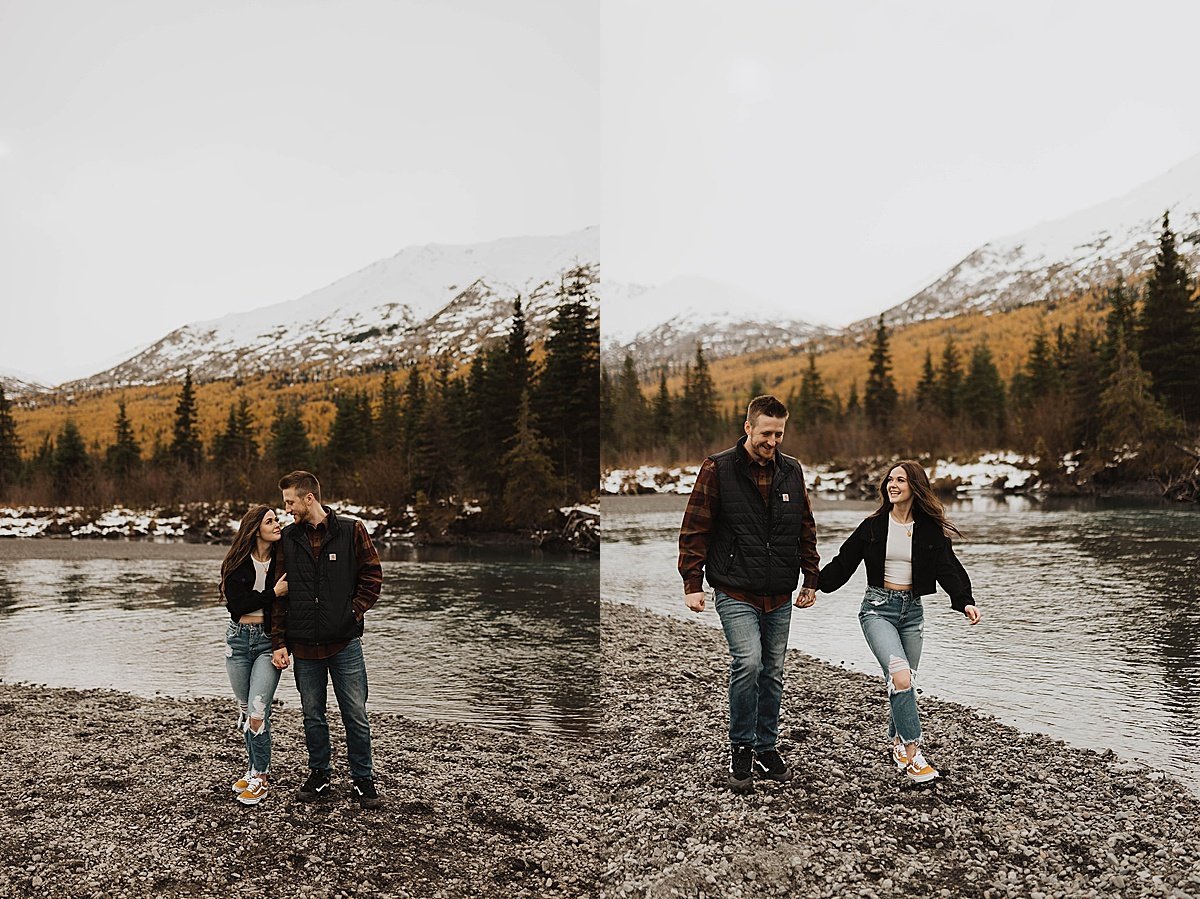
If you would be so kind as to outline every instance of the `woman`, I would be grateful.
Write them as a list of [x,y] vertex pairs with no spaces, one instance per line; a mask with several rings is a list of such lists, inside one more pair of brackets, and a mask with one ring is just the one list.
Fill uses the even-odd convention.
[[248,759],[246,774],[232,786],[238,802],[254,806],[267,796],[271,748],[269,722],[271,705],[281,672],[272,663],[270,620],[273,599],[287,594],[286,576],[275,581],[275,545],[281,538],[281,529],[276,512],[269,505],[253,505],[242,518],[238,531],[221,567],[220,591],[230,615],[226,636],[226,666],[232,688],[239,705],[239,727],[243,732]]
[[962,535],[946,520],[943,507],[932,491],[927,474],[917,462],[905,459],[891,468],[880,483],[881,504],[844,542],[835,558],[820,571],[819,589],[829,594],[845,584],[862,562],[866,562],[868,587],[858,616],[864,635],[886,678],[890,705],[889,736],[893,761],[913,782],[926,782],[938,777],[938,772],[925,760],[920,748],[922,736],[914,683],[921,656],[924,626],[921,596],[935,592],[935,581],[950,595],[952,608],[964,614],[972,626],[981,620],[966,572],[954,553],[949,535]]

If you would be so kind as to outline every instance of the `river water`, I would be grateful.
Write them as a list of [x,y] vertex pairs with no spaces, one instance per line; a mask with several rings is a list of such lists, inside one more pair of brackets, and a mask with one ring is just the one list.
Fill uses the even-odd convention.
[[[434,549],[382,551],[385,593],[368,616],[364,642],[372,709],[485,726],[516,733],[534,732],[569,737],[586,737],[596,726],[599,635],[598,591],[599,565],[595,560],[507,552]],[[217,597],[216,582],[225,548],[184,544],[37,539],[0,541],[0,680],[79,688],[106,687],[143,695],[231,697],[224,661],[224,630],[228,617]],[[277,696],[285,705],[300,708],[290,670],[282,675]]]
[[[982,710],[1024,730],[1041,732],[1082,747],[1104,748],[1163,769],[1200,793],[1200,590],[1200,509],[1150,503],[979,498],[950,505],[948,514],[968,538],[955,547],[969,573],[984,620],[973,628],[951,610],[945,593],[925,598],[926,632],[920,682],[923,691]],[[668,615],[720,627],[714,610],[695,615],[684,607],[677,565],[677,535],[686,496],[607,497],[602,505],[603,543],[600,592],[604,600],[630,603]],[[867,582],[862,567],[853,580],[834,595],[821,594],[813,609],[793,611],[790,645],[828,662],[882,676],[862,637],[856,615]],[[874,504],[844,501],[816,502],[820,557],[826,562]]]

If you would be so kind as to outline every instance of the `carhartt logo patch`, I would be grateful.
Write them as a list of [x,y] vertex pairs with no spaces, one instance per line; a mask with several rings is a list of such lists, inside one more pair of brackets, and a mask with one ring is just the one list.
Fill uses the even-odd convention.
[[790,497],[789,494],[785,493],[781,495],[784,502],[790,501]]
[[337,557],[336,553],[330,553],[328,557],[330,561],[336,561]]

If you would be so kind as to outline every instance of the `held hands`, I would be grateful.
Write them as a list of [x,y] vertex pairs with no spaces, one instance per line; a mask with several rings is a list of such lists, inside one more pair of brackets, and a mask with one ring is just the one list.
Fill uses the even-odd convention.
[[981,613],[975,605],[967,605],[964,610],[964,614],[970,625],[975,625],[979,623],[982,617]]
[[274,651],[272,655],[272,662],[273,666],[280,670],[288,668],[290,664],[290,659],[288,651],[286,647]]
[[806,587],[802,587],[799,591],[795,599],[794,604],[797,608],[809,608],[815,604],[817,597],[817,592],[815,588]]
[[685,594],[685,603],[690,610],[699,613],[705,610],[706,594],[702,591],[692,593]]
[[285,596],[288,592],[287,577],[286,573],[274,584],[274,592],[277,597]]

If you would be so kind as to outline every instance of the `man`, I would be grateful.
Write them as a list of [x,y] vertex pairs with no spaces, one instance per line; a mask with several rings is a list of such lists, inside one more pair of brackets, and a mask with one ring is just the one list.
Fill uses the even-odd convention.
[[292,655],[296,685],[301,698],[310,773],[297,797],[306,802],[330,796],[331,748],[326,714],[327,684],[331,678],[345,730],[353,796],[363,808],[379,808],[380,800],[374,785],[370,730],[366,712],[368,686],[361,641],[365,613],[375,605],[381,591],[382,571],[379,557],[361,520],[339,516],[321,503],[320,483],[312,473],[294,470],[279,481],[285,508],[296,520],[283,530],[276,562],[280,578],[288,575],[289,592],[274,601],[272,616],[273,662],[278,669],[286,668]]
[[685,602],[690,610],[701,613],[707,604],[702,581],[707,576],[731,654],[729,691],[730,741],[729,787],[737,792],[753,791],[753,776],[784,782],[793,776],[777,747],[784,664],[791,616],[791,596],[803,572],[803,584],[794,601],[800,609],[814,604],[819,577],[816,529],[799,461],[777,451],[784,435],[788,411],[778,399],[770,395],[753,398],[748,408],[743,435],[735,446],[704,459],[686,509],[680,531],[679,569],[684,582]]

